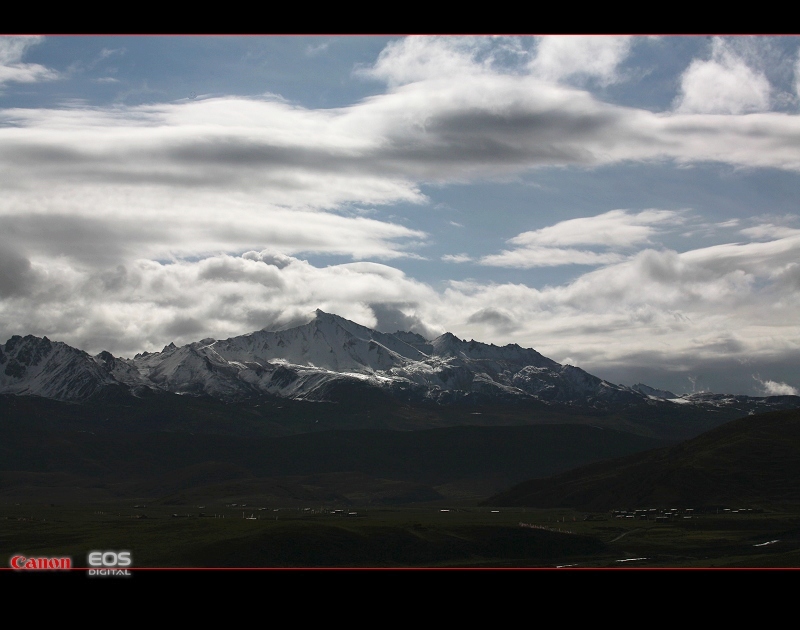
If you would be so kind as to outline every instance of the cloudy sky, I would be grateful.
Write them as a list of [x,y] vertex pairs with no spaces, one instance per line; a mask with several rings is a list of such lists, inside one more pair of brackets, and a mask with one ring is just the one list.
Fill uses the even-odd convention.
[[46,335],[93,353],[106,349],[121,357],[208,337],[221,338],[304,323],[317,307],[384,331],[413,330],[430,338],[444,332],[495,344],[517,343],[619,383],[643,382],[680,393],[705,390],[754,394],[799,393],[800,369],[800,37],[617,37],[467,38],[425,37],[4,37],[0,47],[0,341],[14,334]]

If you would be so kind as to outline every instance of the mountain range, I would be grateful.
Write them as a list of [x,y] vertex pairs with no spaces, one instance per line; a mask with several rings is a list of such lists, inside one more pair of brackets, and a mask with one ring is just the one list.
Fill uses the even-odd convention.
[[383,333],[318,309],[310,323],[281,331],[262,330],[223,340],[205,339],[179,347],[171,343],[158,352],[143,352],[132,358],[115,357],[105,350],[94,356],[66,344],[32,336],[12,336],[0,349],[0,394],[25,395],[75,402],[90,400],[110,389],[138,397],[160,392],[208,397],[227,402],[240,401],[264,395],[301,401],[338,401],[348,392],[373,390],[404,402],[445,404],[458,403],[487,404],[525,402],[609,411],[649,405],[749,408],[749,412],[800,406],[800,396],[753,397],[703,393],[680,396],[642,384],[629,387],[608,382],[572,365],[563,365],[517,343],[503,346],[463,340],[448,332],[431,340],[412,332]]

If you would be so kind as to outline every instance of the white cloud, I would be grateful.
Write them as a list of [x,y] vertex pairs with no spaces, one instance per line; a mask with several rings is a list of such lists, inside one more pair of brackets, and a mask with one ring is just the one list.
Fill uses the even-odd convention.
[[93,352],[103,349],[127,355],[144,350],[159,349],[171,339],[178,343],[187,343],[206,336],[224,338],[264,327],[277,327],[307,319],[316,308],[337,313],[366,325],[375,326],[377,322],[369,304],[400,305],[408,310],[407,304],[424,304],[436,299],[430,287],[408,278],[399,270],[381,264],[361,262],[320,268],[298,259],[269,251],[252,252],[239,256],[218,255],[198,261],[179,261],[169,264],[140,259],[102,271],[77,268],[60,259],[36,258],[31,265],[40,278],[28,300],[4,300],[0,305],[3,334],[18,332],[10,321],[25,321],[25,332],[66,341]]
[[442,256],[441,260],[447,262],[460,263],[469,262],[473,259],[469,255],[464,253],[454,255],[448,254]]
[[12,190],[0,200],[0,232],[27,251],[63,255],[86,264],[103,265],[110,261],[141,257],[166,260],[175,257],[202,257],[218,253],[268,247],[286,253],[311,252],[348,255],[354,258],[394,258],[411,254],[410,250],[425,239],[426,233],[396,224],[369,218],[275,206],[258,200],[254,195],[195,190],[168,193],[155,187],[117,186],[110,187],[72,186],[64,184],[51,188],[45,196]]
[[27,49],[43,41],[44,37],[28,36],[5,36],[0,38],[0,86],[9,82],[29,83],[46,80],[58,79],[58,73],[39,64],[29,63],[23,63],[22,59]]
[[357,74],[385,81],[392,86],[397,86],[429,79],[454,78],[465,75],[473,75],[478,72],[490,70],[492,59],[491,54],[493,43],[492,39],[487,37],[450,37],[418,36],[405,38],[389,43],[381,53],[373,66],[360,68]]
[[794,65],[794,82],[795,94],[800,98],[800,48],[797,54],[797,58]]
[[743,58],[735,54],[722,37],[713,39],[711,60],[694,59],[681,78],[681,94],[677,102],[677,111],[683,113],[722,114],[740,114],[767,111],[770,107],[771,86],[766,76],[750,67]]
[[103,48],[100,53],[99,56],[100,59],[105,59],[115,55],[124,55],[128,50],[124,48],[111,49],[107,48]]
[[546,36],[539,38],[535,56],[530,63],[530,68],[533,73],[547,80],[558,81],[574,77],[596,79],[602,86],[620,81],[618,66],[628,57],[633,41],[629,36],[568,36]]
[[359,68],[357,74],[384,81],[394,87],[427,80],[454,79],[459,77],[508,72],[519,75],[531,75],[549,82],[592,79],[603,86],[620,81],[619,66],[628,56],[635,39],[628,36],[566,36],[524,38],[473,36],[452,37],[422,36],[403,38],[387,45],[373,66]]
[[[475,282],[451,282],[443,297],[452,312],[460,315],[440,322],[465,337],[489,338],[495,343],[521,343],[554,358],[570,356],[575,363],[589,370],[631,365],[636,362],[663,370],[685,370],[702,363],[724,369],[722,361],[742,362],[743,370],[749,361],[786,361],[800,352],[800,325],[795,314],[800,306],[800,236],[789,236],[766,242],[734,243],[683,252],[646,249],[623,261],[586,273],[569,283],[537,289],[520,284],[490,284]],[[498,303],[503,305],[505,320],[492,327],[491,319],[470,319],[471,314],[481,314]]]
[[323,53],[327,51],[330,45],[330,42],[324,42],[314,45],[310,45],[306,47],[306,56],[312,57]]
[[584,217],[563,221],[551,226],[537,230],[523,233],[513,238],[509,242],[518,245],[561,246],[578,245],[599,245],[609,247],[629,247],[640,244],[650,242],[650,238],[658,229],[654,226],[681,223],[679,213],[672,211],[650,209],[633,214],[625,210],[614,210],[592,217]]
[[742,270],[749,274],[760,275],[766,275],[778,268],[796,262],[798,253],[800,249],[800,233],[795,233],[765,242],[735,243],[718,245],[686,252],[680,255],[685,260],[700,264],[704,267],[713,267],[720,272],[727,270],[736,269]]
[[615,210],[599,215],[568,220],[537,230],[523,233],[507,241],[517,249],[506,250],[499,254],[486,256],[481,259],[481,263],[487,265],[525,268],[555,266],[569,264],[597,265],[621,262],[625,257],[618,252],[597,252],[561,246],[579,245],[623,249],[650,242],[650,237],[657,232],[657,226],[681,223],[679,212],[651,209],[632,214],[624,210]]
[[[100,199],[104,221],[134,214],[136,199],[147,197],[150,214],[165,212],[186,193],[194,197],[196,217],[207,217],[211,210],[238,218],[239,208],[335,210],[349,204],[425,203],[420,184],[427,182],[454,182],[503,176],[543,166],[608,164],[669,158],[681,163],[713,160],[731,164],[800,170],[800,118],[776,113],[732,116],[658,114],[600,103],[585,91],[547,84],[529,76],[500,72],[449,50],[464,70],[463,75],[422,79],[345,108],[315,111],[270,99],[215,98],[197,101],[136,107],[89,108],[77,107],[54,110],[3,110],[0,114],[0,184],[6,193],[15,195],[15,212],[68,213],[84,199]],[[227,251],[251,247],[249,241]]]
[[769,380],[763,380],[756,375],[752,377],[762,386],[764,394],[768,396],[778,396],[789,395],[796,396],[800,395],[800,390],[785,383]]
[[547,267],[575,264],[582,265],[600,265],[618,262],[624,259],[622,255],[615,253],[599,253],[590,251],[567,248],[557,248],[532,246],[513,250],[506,250],[499,254],[483,256],[480,260],[481,264],[491,266],[524,268]]
[[775,225],[771,223],[758,225],[740,230],[740,233],[754,239],[766,239],[783,238],[800,235],[800,229],[779,225]]

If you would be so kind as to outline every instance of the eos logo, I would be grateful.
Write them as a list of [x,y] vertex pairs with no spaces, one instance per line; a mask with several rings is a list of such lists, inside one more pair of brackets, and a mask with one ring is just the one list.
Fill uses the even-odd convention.
[[91,576],[130,576],[131,572],[120,567],[128,567],[132,566],[131,552],[127,551],[93,551],[88,554],[88,563],[90,567],[104,567],[102,568],[91,568],[88,573]]

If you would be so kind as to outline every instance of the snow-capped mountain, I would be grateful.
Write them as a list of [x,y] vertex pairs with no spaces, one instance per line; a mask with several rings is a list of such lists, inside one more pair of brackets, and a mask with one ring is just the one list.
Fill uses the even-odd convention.
[[64,400],[82,400],[109,386],[123,386],[135,395],[141,388],[235,400],[265,394],[304,400],[328,400],[339,386],[355,384],[374,387],[406,400],[446,403],[469,399],[482,402],[526,400],[603,408],[641,404],[648,401],[674,398],[676,403],[690,401],[641,384],[633,388],[612,384],[573,366],[562,365],[532,350],[512,344],[503,347],[460,339],[448,332],[430,341],[412,332],[383,333],[319,310],[308,324],[281,331],[260,331],[224,340],[205,339],[180,347],[170,344],[160,352],[138,354],[132,359],[118,358],[105,351],[93,357],[66,344],[30,336],[14,336],[0,348],[0,393],[33,395]]
[[[323,400],[337,384],[348,381],[371,385],[400,395],[446,402],[472,395],[507,398],[534,396],[546,400],[570,400],[578,396],[607,398],[613,393],[640,397],[632,391],[606,383],[576,368],[562,366],[533,350],[511,345],[503,347],[462,340],[449,333],[430,341],[411,332],[381,333],[338,316],[318,311],[311,323],[284,331],[259,331],[225,340],[206,339],[180,348],[170,345],[159,352],[139,355],[112,373],[119,381],[132,386],[147,384],[178,393],[201,393],[224,398],[266,393],[295,398]],[[121,372],[120,368],[134,366],[137,372]]]
[[63,400],[81,400],[91,396],[106,386],[116,384],[116,379],[104,365],[86,353],[59,342],[52,342],[47,337],[39,338],[32,336],[14,336],[0,347],[0,393],[32,395]]

